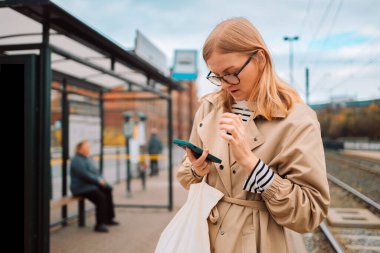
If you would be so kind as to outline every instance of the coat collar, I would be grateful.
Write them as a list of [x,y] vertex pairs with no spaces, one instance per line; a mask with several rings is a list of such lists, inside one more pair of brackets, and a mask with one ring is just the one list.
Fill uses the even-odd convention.
[[[201,100],[206,100],[210,102],[211,104],[215,105],[217,100],[217,93],[214,92],[206,95],[201,98]],[[282,112],[278,111],[273,114],[273,118],[284,118],[287,116]],[[260,113],[257,113],[256,107],[254,104],[254,113],[252,118],[253,120],[257,117],[260,116],[264,116]]]
[[[232,193],[230,167],[236,164],[236,160],[229,151],[229,146],[227,142],[220,137],[218,130],[218,122],[223,112],[223,108],[219,108],[208,113],[201,122],[198,122],[197,130],[200,137],[205,147],[209,149],[210,153],[214,155],[222,160],[222,164],[216,164],[216,169],[227,192],[230,197]],[[245,134],[250,146],[251,151],[263,144],[265,141],[264,137],[259,130],[256,125],[254,120],[255,116],[254,113],[249,119],[245,129]],[[212,102],[207,98],[204,98],[213,103],[215,100]]]

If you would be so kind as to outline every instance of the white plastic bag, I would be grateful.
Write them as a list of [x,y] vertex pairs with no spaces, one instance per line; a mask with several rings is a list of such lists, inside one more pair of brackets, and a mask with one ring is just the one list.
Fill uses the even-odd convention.
[[210,186],[205,182],[206,175],[201,182],[196,184],[192,184],[189,191],[187,201],[177,213],[161,234],[159,241],[156,247],[155,253],[210,253],[210,244],[209,240],[207,219],[212,209],[223,196],[224,194],[218,190]]

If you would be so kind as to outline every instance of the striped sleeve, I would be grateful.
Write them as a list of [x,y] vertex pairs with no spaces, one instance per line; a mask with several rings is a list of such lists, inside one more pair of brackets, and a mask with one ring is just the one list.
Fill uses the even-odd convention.
[[246,180],[243,187],[244,190],[247,191],[254,193],[261,193],[265,191],[265,190],[269,188],[274,178],[274,171],[270,168],[261,160],[259,160]]

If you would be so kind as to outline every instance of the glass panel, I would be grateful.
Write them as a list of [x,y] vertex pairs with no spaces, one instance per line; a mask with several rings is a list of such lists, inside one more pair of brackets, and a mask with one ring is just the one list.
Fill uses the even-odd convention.
[[61,197],[62,193],[62,184],[61,180],[62,174],[62,118],[61,97],[62,97],[60,92],[56,90],[51,90],[51,166],[52,172],[51,170],[52,176],[52,192],[51,196],[53,200]]
[[[51,120],[50,124],[51,142],[51,196],[51,200],[56,200],[62,197],[62,106],[61,108],[62,97],[61,92],[56,90],[51,90]],[[53,223],[60,220],[60,208],[56,208],[51,210],[50,215],[50,222]],[[53,85],[59,86],[59,84],[53,84]]]
[[[136,99],[135,101],[110,101],[105,103],[105,156],[104,177],[111,182],[115,182],[114,187],[114,200],[116,204],[133,205],[158,205],[163,206],[168,204],[168,159],[167,136],[167,101],[151,100],[148,101]],[[130,128],[129,145],[129,156],[126,152],[126,139],[123,132],[123,128],[125,123],[124,112],[130,112],[133,123],[125,126]],[[156,148],[155,154],[149,154],[149,144],[151,135],[153,131],[153,126],[155,126],[157,131],[155,144],[151,144]],[[126,179],[127,171],[127,158],[130,158],[130,186],[128,191]],[[119,174],[119,183],[117,183],[118,175]],[[162,146],[161,150],[158,146]]]

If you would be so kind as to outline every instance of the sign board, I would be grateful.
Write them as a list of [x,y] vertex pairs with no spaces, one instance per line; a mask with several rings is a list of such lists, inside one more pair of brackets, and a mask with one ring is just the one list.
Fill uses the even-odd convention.
[[197,77],[197,71],[198,73],[197,64],[197,50],[176,50],[175,52],[173,69],[172,78],[176,80],[195,80]]
[[70,114],[69,119],[69,132],[70,154],[71,158],[75,153],[75,148],[76,144],[85,139],[89,141],[90,146],[91,150],[91,155],[96,155],[100,154],[100,144],[101,132],[100,117],[98,117],[87,115]]
[[136,34],[135,43],[135,47],[134,51],[138,56],[146,61],[156,68],[162,73],[165,75],[169,75],[169,71],[166,64],[166,57],[164,53],[159,49],[151,42],[139,31],[137,29]]
[[96,155],[100,154],[101,142],[100,144],[101,136],[101,123],[99,106],[94,99],[78,95],[73,94],[69,94],[69,112],[70,110],[69,119],[69,150],[71,158],[75,153],[75,148],[76,144],[85,139],[89,141],[90,147],[90,155]]
[[133,136],[133,130],[134,122],[131,118],[130,120],[124,123],[123,130],[124,136],[127,138],[129,138]]

